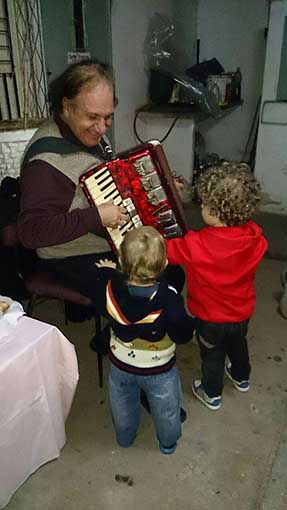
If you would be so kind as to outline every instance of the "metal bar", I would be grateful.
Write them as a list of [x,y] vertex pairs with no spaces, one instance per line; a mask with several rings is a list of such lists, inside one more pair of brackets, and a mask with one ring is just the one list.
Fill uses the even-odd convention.
[[6,80],[7,88],[9,100],[10,114],[12,120],[15,120],[19,118],[19,114],[17,106],[17,92],[15,88],[15,84],[14,77],[8,77],[7,75]]
[[5,75],[3,78],[3,85],[5,93],[6,99],[7,97],[6,103],[8,114],[8,118],[10,119],[12,118],[11,115],[10,101],[8,89],[7,82],[7,78]]
[[9,24],[10,34],[11,48],[11,52],[13,56],[13,67],[15,75],[15,84],[17,97],[17,101],[19,110],[20,117],[24,116],[23,115],[24,104],[23,89],[23,72],[22,68],[23,64],[21,61],[19,51],[19,46],[17,40],[17,36],[16,17],[14,1],[7,2],[7,10],[10,23]]
[[4,77],[0,77],[0,106],[1,116],[1,120],[9,120],[9,111],[7,105],[7,97],[5,88],[4,83]]
[[47,81],[44,57],[44,49],[43,45],[40,6],[39,0],[0,0],[0,120],[13,120],[20,117],[26,119],[26,125],[29,118],[46,118],[49,113],[47,95]]

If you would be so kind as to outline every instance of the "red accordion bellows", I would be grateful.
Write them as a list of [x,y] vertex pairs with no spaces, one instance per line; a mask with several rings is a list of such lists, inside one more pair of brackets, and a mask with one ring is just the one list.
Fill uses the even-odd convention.
[[181,202],[174,184],[170,169],[161,144],[157,141],[151,141],[117,155],[115,159],[101,164],[82,175],[80,179],[80,184],[91,206],[98,206],[103,203],[113,200],[115,204],[124,206],[127,210],[130,218],[124,226],[116,229],[106,228],[107,238],[113,250],[117,252],[126,232],[142,225],[149,225],[154,227],[165,237],[169,238],[181,236],[186,233],[187,227]]

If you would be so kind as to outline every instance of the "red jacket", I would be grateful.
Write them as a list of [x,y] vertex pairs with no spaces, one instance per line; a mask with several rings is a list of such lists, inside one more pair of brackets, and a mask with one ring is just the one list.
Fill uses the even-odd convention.
[[205,227],[198,231],[190,231],[182,238],[166,240],[169,264],[180,264],[185,266],[187,277],[187,302],[190,312],[195,316],[203,320],[220,323],[225,322],[239,322],[250,318],[254,310],[255,304],[255,297],[254,280],[256,270],[267,248],[267,242],[262,234],[262,230],[253,220],[244,224],[233,227]]

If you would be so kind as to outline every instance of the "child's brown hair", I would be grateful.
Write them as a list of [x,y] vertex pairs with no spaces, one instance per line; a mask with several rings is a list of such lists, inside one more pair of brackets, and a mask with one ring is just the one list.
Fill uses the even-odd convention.
[[210,167],[200,177],[197,186],[197,192],[199,197],[203,204],[207,206],[210,214],[219,218],[221,222],[229,226],[235,226],[246,222],[252,217],[260,200],[260,186],[249,166],[245,163],[234,163],[226,161],[219,165]]
[[166,249],[164,240],[160,233],[152,227],[148,226],[142,226],[127,233],[120,247],[119,256],[120,269],[128,275],[128,280],[140,284],[148,284],[153,282],[162,272],[165,268],[167,263]]

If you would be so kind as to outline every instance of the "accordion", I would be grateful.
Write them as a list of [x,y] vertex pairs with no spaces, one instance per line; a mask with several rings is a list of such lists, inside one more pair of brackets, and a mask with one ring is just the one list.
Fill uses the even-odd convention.
[[89,170],[80,177],[80,184],[91,206],[96,206],[112,200],[116,205],[123,205],[128,213],[129,219],[124,226],[113,229],[109,227],[105,228],[108,241],[113,251],[117,252],[122,241],[128,231],[143,225],[153,226],[166,238],[178,237],[184,235],[187,231],[183,208],[177,191],[175,187],[172,175],[161,144],[157,140],[153,140],[119,154],[112,160],[101,164]]

